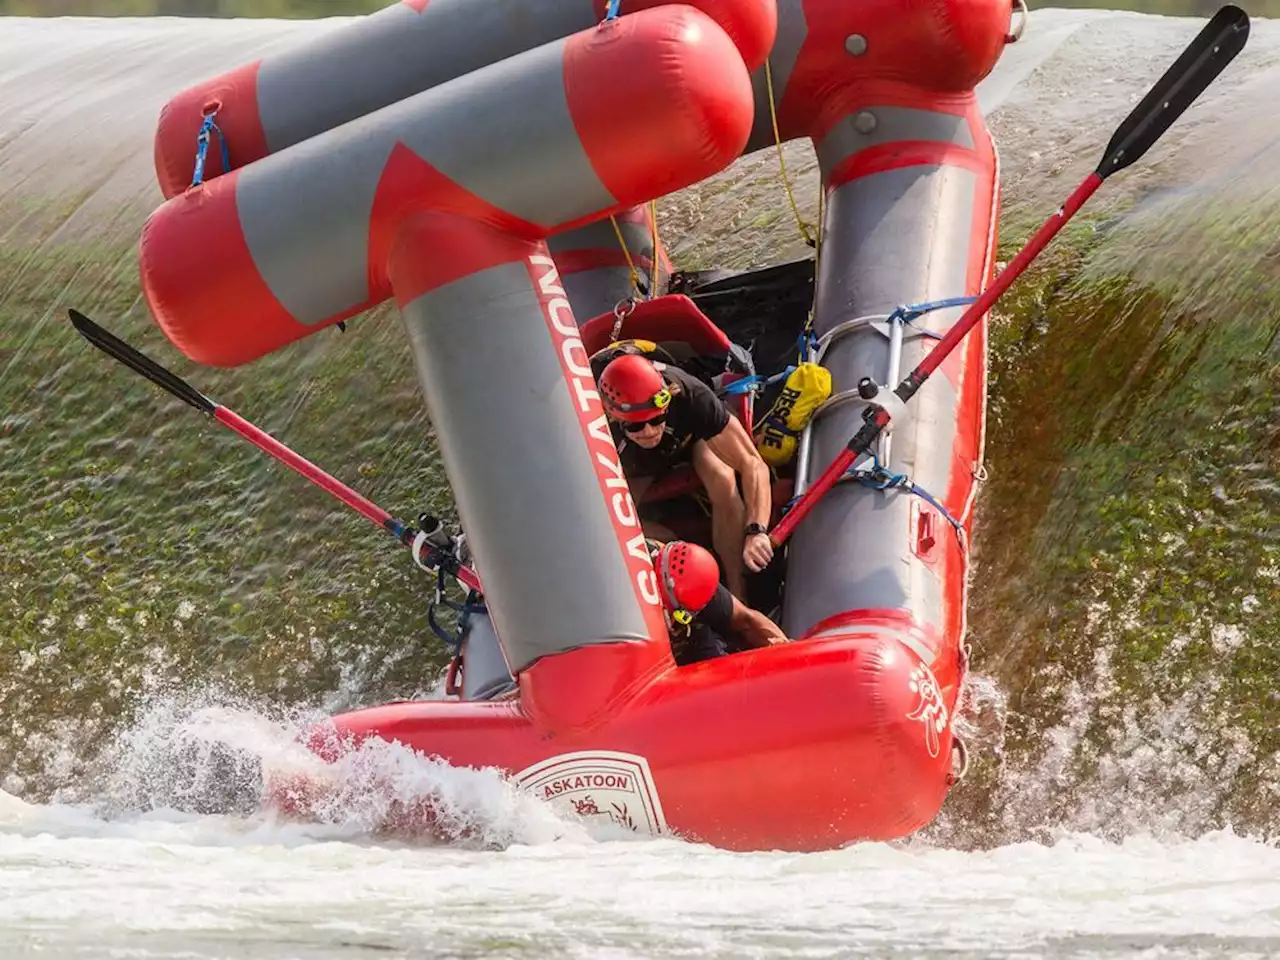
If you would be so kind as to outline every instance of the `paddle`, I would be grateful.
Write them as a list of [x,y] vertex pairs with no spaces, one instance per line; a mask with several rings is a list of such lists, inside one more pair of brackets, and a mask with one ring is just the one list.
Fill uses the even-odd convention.
[[188,383],[105,330],[73,308],[69,313],[73,325],[91,343],[193,407],[212,417],[378,525],[411,549],[415,562],[426,570],[442,569],[467,588],[481,592],[480,580],[471,568],[460,563],[453,554],[431,540],[431,536],[393,517],[357,492],[322,470],[229,409],[216,403],[195,389]]
[[886,398],[880,399],[883,388],[867,377],[858,383],[859,396],[870,402],[863,414],[864,424],[819,478],[779,521],[768,536],[776,548],[785,542],[822,497],[871,446],[893,418],[1016,279],[1111,174],[1118,172],[1141,158],[1158,139],[1243,48],[1249,35],[1249,15],[1234,5],[1223,6],[1115,131],[1096,170],[1078,186],[1060,209],[1055,212],[912,372]]

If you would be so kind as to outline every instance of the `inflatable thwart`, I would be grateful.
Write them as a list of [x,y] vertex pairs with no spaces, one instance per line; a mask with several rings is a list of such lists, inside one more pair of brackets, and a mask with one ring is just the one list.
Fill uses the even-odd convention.
[[[156,141],[156,166],[167,200],[145,224],[139,253],[145,297],[160,328],[193,361],[242,365],[394,297],[401,312],[481,589],[470,594],[449,700],[389,704],[334,717],[313,745],[327,759],[371,736],[398,741],[456,765],[497,767],[562,809],[654,835],[670,834],[737,849],[817,849],[908,834],[931,821],[960,771],[951,723],[962,678],[967,529],[981,458],[986,379],[984,328],[977,328],[925,387],[878,457],[890,473],[841,484],[824,496],[756,588],[794,642],[676,668],[637,514],[595,388],[589,357],[619,338],[644,338],[734,369],[715,384],[771,452],[781,509],[853,435],[866,407],[854,387],[866,375],[889,384],[917,363],[991,277],[997,205],[997,158],[972,92],[1009,38],[1009,0],[889,1],[869,5],[722,0],[600,8],[563,0],[437,0],[397,4],[321,39],[183,91],[164,108]],[[684,274],[685,293],[664,293],[670,277],[646,203],[719,172],[744,153],[803,135],[816,144],[826,208],[817,260],[793,266],[795,289],[808,298],[790,317],[759,307],[765,333],[748,352],[732,322],[715,323],[718,282]],[[324,780],[271,773],[277,803],[311,814]],[[770,337],[797,345],[780,366],[760,348]],[[918,318],[892,313],[897,303],[947,302]],[[884,480],[908,474],[925,497]],[[200,143],[201,165],[192,184],[193,147]]]

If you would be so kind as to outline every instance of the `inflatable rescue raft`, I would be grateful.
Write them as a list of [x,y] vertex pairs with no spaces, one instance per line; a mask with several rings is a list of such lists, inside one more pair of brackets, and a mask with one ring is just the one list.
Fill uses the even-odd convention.
[[[396,298],[481,588],[465,606],[449,699],[388,704],[335,716],[313,745],[327,760],[370,737],[394,740],[458,766],[499,768],[552,805],[647,835],[672,835],[735,849],[815,850],[909,834],[932,821],[965,763],[952,724],[963,678],[968,526],[982,459],[986,386],[986,319],[948,358],[873,452],[820,500],[751,589],[753,606],[774,614],[793,642],[676,668],[637,514],[596,391],[589,357],[619,339],[647,339],[682,363],[699,364],[753,434],[775,472],[776,521],[859,429],[867,403],[856,387],[864,377],[891,386],[916,364],[991,279],[996,232],[998,160],[972,91],[994,65],[1019,17],[1008,0],[693,0],[689,4],[623,0],[621,8],[576,0],[409,0],[180,93],[163,110],[154,150],[165,201],[146,222],[139,251],[145,297],[162,331],[192,361],[239,366]],[[807,137],[819,156],[824,211],[814,258],[741,275],[671,273],[646,204],[722,171],[739,156]],[[276,802],[304,814],[323,784],[274,779]],[[697,480],[686,476],[646,496],[695,496]]]

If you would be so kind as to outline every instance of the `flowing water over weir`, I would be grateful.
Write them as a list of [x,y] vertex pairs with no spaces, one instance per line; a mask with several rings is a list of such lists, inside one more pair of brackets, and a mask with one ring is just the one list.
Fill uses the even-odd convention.
[[[456,771],[389,747],[357,753],[322,825],[302,828],[262,818],[254,757],[302,757],[291,739],[309,718],[352,705],[434,694],[444,659],[425,622],[430,584],[366,522],[85,346],[64,319],[67,306],[81,309],[403,518],[449,506],[402,330],[385,309],[234,372],[194,367],[162,340],[138,299],[135,245],[142,220],[158,201],[150,145],[159,106],[182,85],[342,23],[154,20],[0,22],[0,714],[0,955],[163,957],[568,956],[1272,956],[1280,949],[1280,854],[1269,844],[1280,825],[1280,705],[1280,310],[1276,90],[1280,29],[1256,20],[1249,48],[1144,161],[1115,179],[1000,305],[992,326],[992,395],[969,619],[976,671],[965,711],[975,765],[934,826],[910,842],[813,855],[735,855],[672,843],[630,843],[557,818],[490,771]],[[1126,14],[1043,10],[979,91],[1000,150],[1005,207],[1002,254],[1009,255],[1093,165],[1116,123],[1191,36],[1186,22]],[[658,204],[676,266],[742,268],[804,256],[770,152]],[[453,842],[425,848],[370,834],[387,796],[371,784],[430,801]],[[786,153],[809,221],[816,207],[812,148],[792,143]]]

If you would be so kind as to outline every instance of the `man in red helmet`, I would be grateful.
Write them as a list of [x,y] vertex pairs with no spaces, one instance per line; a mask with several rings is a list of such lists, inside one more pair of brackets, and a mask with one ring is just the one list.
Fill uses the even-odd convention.
[[[615,426],[620,461],[637,503],[649,485],[680,465],[691,462],[706,491],[711,510],[712,542],[724,566],[729,590],[739,599],[745,598],[744,568],[761,572],[773,557],[773,546],[766,533],[771,510],[770,472],[746,430],[705,383],[680,369],[634,354],[624,354],[608,362],[598,380],[603,408]],[[662,540],[673,539],[672,532],[643,517],[648,534]]]
[[787,642],[787,638],[772,620],[738,600],[720,582],[720,569],[714,557],[701,546],[683,541],[674,541],[663,544],[650,540],[648,545],[658,577],[659,589],[672,639],[672,649],[677,665],[681,666],[733,652]]

